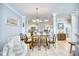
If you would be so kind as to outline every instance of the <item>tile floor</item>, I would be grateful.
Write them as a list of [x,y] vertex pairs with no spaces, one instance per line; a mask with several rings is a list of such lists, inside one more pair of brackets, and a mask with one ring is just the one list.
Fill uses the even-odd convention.
[[41,50],[37,50],[39,49],[36,47],[32,50],[29,49],[28,54],[28,56],[68,56],[73,55],[69,53],[70,45],[67,41],[58,41],[56,44],[56,49],[51,43],[50,48],[51,49],[45,48],[41,46]]

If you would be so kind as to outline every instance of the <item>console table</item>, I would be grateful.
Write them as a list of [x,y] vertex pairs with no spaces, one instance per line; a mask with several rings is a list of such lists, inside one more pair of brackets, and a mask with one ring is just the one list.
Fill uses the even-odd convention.
[[72,51],[72,46],[79,45],[79,42],[68,42],[70,45],[70,54]]
[[60,41],[65,40],[66,40],[66,34],[62,33],[58,33],[57,36],[58,40],[62,40]]

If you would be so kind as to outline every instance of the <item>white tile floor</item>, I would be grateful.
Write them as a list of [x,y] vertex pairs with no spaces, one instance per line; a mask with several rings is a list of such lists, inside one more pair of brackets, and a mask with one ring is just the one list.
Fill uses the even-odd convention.
[[67,41],[59,41],[56,43],[56,47],[57,48],[53,47],[52,43],[50,49],[42,47],[41,46],[41,50],[37,50],[39,49],[36,47],[32,50],[29,49],[28,55],[31,56],[70,56],[69,50],[70,48],[70,46]]

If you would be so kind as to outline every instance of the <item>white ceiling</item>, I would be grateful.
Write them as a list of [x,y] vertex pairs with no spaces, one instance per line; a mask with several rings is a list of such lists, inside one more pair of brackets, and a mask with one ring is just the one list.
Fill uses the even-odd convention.
[[39,10],[38,14],[39,12],[39,16],[46,16],[54,14],[52,13],[57,13],[59,15],[64,16],[62,15],[67,15],[71,14],[74,10],[79,8],[78,6],[79,4],[75,3],[9,3],[9,5],[16,9],[18,11],[23,15],[30,16],[36,15],[36,8],[39,8],[38,12]]
[[77,3],[8,3],[11,7],[12,5],[12,7],[23,15],[27,17],[28,17],[30,24],[32,24],[32,20],[36,15],[36,8],[40,8],[38,9],[38,13],[41,19],[45,19],[45,17],[49,18],[50,22],[49,20],[49,25],[51,21],[52,22],[54,21],[50,19],[52,19],[51,16],[54,12],[55,13],[57,14],[57,17],[65,17],[71,15],[71,13],[75,10],[79,8],[79,4]]

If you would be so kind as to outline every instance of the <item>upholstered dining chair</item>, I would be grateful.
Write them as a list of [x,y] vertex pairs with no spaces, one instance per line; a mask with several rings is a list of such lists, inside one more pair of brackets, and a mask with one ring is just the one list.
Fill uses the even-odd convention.
[[52,44],[53,44],[53,45],[56,49],[56,34],[55,34],[49,39],[49,43]]
[[32,43],[31,41],[32,45],[31,43],[33,49],[35,46],[39,46],[39,36],[37,35],[33,35],[32,38]]
[[27,43],[28,39],[28,38],[26,34],[24,36],[24,41],[27,45],[28,41]]
[[20,39],[23,40],[25,40],[23,38],[23,34],[21,32],[20,35]]
[[45,47],[48,47],[48,43],[47,38],[49,36],[45,35],[40,35],[40,44]]

